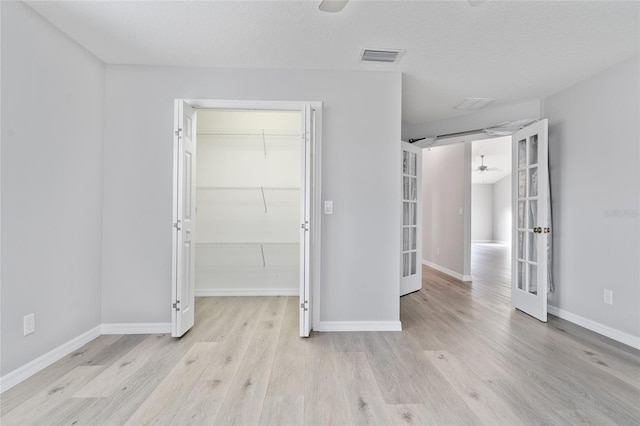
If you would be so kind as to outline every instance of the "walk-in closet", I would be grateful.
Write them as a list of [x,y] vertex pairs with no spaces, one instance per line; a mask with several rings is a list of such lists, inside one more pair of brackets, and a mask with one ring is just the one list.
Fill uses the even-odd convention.
[[205,296],[228,295],[295,295],[299,293],[300,236],[301,136],[302,119],[300,111],[236,110],[198,110],[197,116],[196,239],[196,295]]

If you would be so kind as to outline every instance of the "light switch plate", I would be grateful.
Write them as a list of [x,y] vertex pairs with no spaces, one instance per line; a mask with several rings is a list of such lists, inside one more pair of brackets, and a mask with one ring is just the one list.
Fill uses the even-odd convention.
[[333,201],[331,200],[325,200],[324,203],[324,214],[333,214]]

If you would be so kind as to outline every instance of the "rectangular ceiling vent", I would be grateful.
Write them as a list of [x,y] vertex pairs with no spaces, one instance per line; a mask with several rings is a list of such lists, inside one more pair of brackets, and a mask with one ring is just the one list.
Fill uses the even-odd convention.
[[482,108],[495,101],[495,99],[489,98],[466,98],[464,101],[454,107],[454,109],[463,110],[477,110]]
[[405,51],[398,49],[362,49],[360,55],[360,61],[372,62],[393,63],[398,62],[398,61]]

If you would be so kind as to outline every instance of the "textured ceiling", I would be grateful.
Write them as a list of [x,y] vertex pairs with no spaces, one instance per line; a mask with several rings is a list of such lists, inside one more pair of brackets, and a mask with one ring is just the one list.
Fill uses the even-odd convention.
[[[65,1],[27,2],[31,7],[106,63],[216,67],[364,70],[393,70],[403,72],[403,121],[412,124],[423,123],[466,113],[451,109],[466,97],[486,97],[498,99],[494,105],[518,102],[547,96],[637,54],[640,43],[640,2],[599,1],[487,1],[473,8],[467,1],[350,1],[341,13],[323,13],[318,10],[318,1]],[[399,48],[408,50],[398,64],[358,63],[360,48]]]

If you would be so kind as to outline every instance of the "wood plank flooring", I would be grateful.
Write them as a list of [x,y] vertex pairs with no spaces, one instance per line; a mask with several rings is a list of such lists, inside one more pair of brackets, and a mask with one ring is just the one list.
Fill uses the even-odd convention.
[[403,425],[579,425],[640,425],[640,352],[552,316],[546,325],[510,307],[508,251],[501,245],[474,245],[472,256],[473,283],[464,283],[424,266],[423,289],[400,299],[403,332],[313,333],[309,339],[298,338],[298,300],[293,297],[245,297],[197,298],[195,327],[180,340],[163,335],[102,336],[1,395],[1,425],[71,424],[76,425],[212,425],[354,425],[358,424]]

